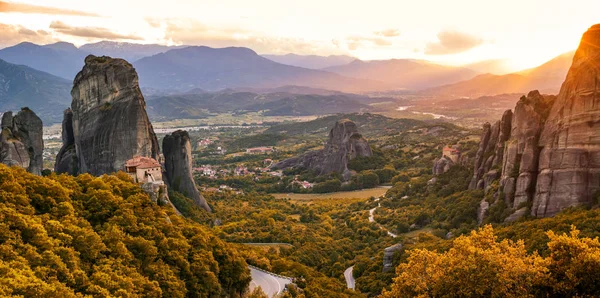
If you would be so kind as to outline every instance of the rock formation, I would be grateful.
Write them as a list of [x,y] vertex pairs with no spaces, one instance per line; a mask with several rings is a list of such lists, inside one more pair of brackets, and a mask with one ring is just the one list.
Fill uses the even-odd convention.
[[41,119],[32,111],[28,108],[22,108],[14,117],[11,111],[7,112],[3,114],[1,124],[2,131],[0,137],[0,162],[10,166],[18,166],[26,169],[29,172],[40,176],[43,166],[43,125]]
[[383,264],[383,272],[387,272],[392,270],[394,269],[393,262],[393,258],[395,253],[402,250],[403,246],[399,243],[394,245],[393,245],[384,249]]
[[211,210],[206,201],[199,192],[192,175],[192,166],[191,145],[189,135],[187,131],[178,130],[170,134],[165,136],[163,140],[163,152],[165,160],[165,170],[168,184],[171,189],[179,192],[190,198],[199,206],[210,212]]
[[[538,91],[532,91],[518,102],[509,125],[505,127],[508,111],[500,122],[500,132],[495,140],[495,128],[486,123],[474,166],[474,174],[469,188],[483,188],[487,191],[490,184],[497,180],[499,187],[493,198],[502,198],[513,212],[505,221],[513,221],[529,213],[534,216],[543,217],[552,216],[568,207],[593,204],[594,197],[600,193],[600,71],[597,66],[600,62],[600,25],[594,25],[584,34],[569,71],[558,96],[541,95]],[[479,217],[483,216],[488,206],[482,202]],[[501,147],[505,147],[501,159],[498,158]],[[503,165],[497,170],[498,161]],[[494,152],[490,149],[494,146],[498,149]],[[510,131],[507,135],[501,131]]]
[[547,95],[543,96],[536,90],[530,92],[526,97],[524,96],[517,102],[512,120],[510,138],[506,145],[502,168],[501,186],[506,204],[516,210],[521,205],[532,200],[535,189],[535,183],[537,176],[538,157],[539,151],[538,146],[538,142],[540,134],[547,117],[550,108],[555,99],[555,96]]
[[543,148],[539,155],[539,174],[537,178],[536,191],[531,212],[533,216],[552,216],[565,207],[591,204],[595,195],[600,191],[600,68],[600,23],[591,27],[583,36],[574,57],[573,62],[556,100],[553,105],[540,138],[539,145]]
[[64,118],[62,124],[62,146],[56,158],[55,165],[55,172],[60,173],[66,173],[70,175],[76,175],[78,172],[78,164],[74,142],[75,142],[73,132],[73,125],[72,121],[73,115],[72,110],[69,108],[64,111]]
[[494,180],[490,178],[498,173],[496,172],[490,172],[494,168],[498,168],[502,162],[503,159],[504,145],[510,136],[511,132],[512,111],[508,110],[504,112],[501,120],[496,122],[493,126],[488,123],[484,123],[480,144],[474,162],[474,174],[468,188],[473,189],[477,188],[486,189],[490,186],[489,182]]
[[434,176],[440,175],[449,171],[451,167],[455,164],[464,162],[458,145],[451,146],[445,146],[442,151],[442,157],[434,159],[433,172],[432,170]]
[[[76,154],[78,172],[99,175],[118,171],[123,169],[125,162],[135,156],[143,156],[158,159],[159,151],[158,143],[145,109],[145,101],[138,84],[138,76],[133,66],[124,60],[90,55],[85,60],[85,65],[75,78],[71,94],[73,99],[71,104],[72,116],[73,142]],[[67,166],[73,158],[68,152],[68,144],[57,162],[58,170],[66,172],[70,172]],[[66,132],[65,136],[70,140],[70,135]],[[65,118],[66,128],[69,121]],[[65,116],[70,116],[66,111]]]
[[342,174],[346,180],[350,178],[351,174],[347,166],[349,161],[357,157],[365,157],[372,156],[372,152],[367,140],[359,133],[355,123],[347,119],[336,121],[336,123],[329,133],[329,138],[325,145],[324,149],[316,151],[309,152],[301,156],[285,160],[274,165],[273,167],[281,169],[290,168],[301,168],[316,171],[318,175],[323,175],[335,172]]
[[451,159],[445,156],[440,157],[442,158],[436,158],[434,161],[433,169],[432,171],[434,176],[437,176],[447,172],[454,163]]

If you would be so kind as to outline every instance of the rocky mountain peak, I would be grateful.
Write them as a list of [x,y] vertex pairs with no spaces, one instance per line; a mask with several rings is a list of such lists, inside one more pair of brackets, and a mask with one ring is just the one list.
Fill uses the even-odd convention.
[[[544,95],[536,90],[530,92],[517,102],[510,126],[510,134],[507,141],[498,140],[497,146],[504,146],[500,178],[495,170],[488,166],[489,159],[485,161],[489,146],[493,129],[485,125],[475,163],[474,177],[469,188],[487,188],[499,178],[499,187],[493,195],[496,204],[502,198],[513,212],[505,221],[513,221],[528,213],[534,216],[542,217],[553,216],[565,208],[583,205],[591,205],[600,190],[600,87],[600,68],[600,24],[591,27],[583,36],[579,47],[575,53],[571,67],[562,86],[558,96]],[[482,206],[481,215],[486,213]]]
[[[122,59],[116,59],[106,56],[98,57],[90,55],[85,58],[85,65],[75,78],[71,94],[73,99],[71,106],[72,118],[71,123],[73,144],[63,143],[63,149],[67,150],[67,146],[73,146],[76,152],[77,168],[78,172],[99,175],[118,171],[123,169],[126,161],[136,156],[151,157],[158,160],[159,150],[158,142],[146,112],[146,105],[138,83],[138,76],[131,64]],[[60,159],[64,157],[72,160],[73,155],[67,154],[57,159],[57,165],[70,165],[72,161]],[[63,127],[68,131],[70,114],[67,110]],[[69,172],[69,168],[58,167],[56,170]],[[62,137],[71,138],[68,132]]]
[[551,109],[540,138],[539,144],[542,149],[539,160],[539,173],[532,210],[532,214],[538,216],[552,216],[565,207],[591,204],[595,195],[600,189],[600,68],[600,23],[591,27],[583,36],[574,57],[573,62],[559,93]]
[[171,189],[180,192],[191,199],[195,204],[210,212],[211,210],[205,199],[200,193],[194,181],[192,173],[192,150],[188,131],[178,130],[165,136],[163,140],[163,149],[165,160],[165,170],[168,184]]
[[301,168],[315,170],[321,175],[337,172],[343,175],[345,179],[349,179],[351,174],[347,166],[349,161],[357,157],[365,157],[372,156],[372,151],[366,139],[358,132],[358,128],[354,122],[348,119],[343,119],[336,122],[334,126],[330,131],[328,140],[322,150],[314,151],[309,152],[301,156],[285,160],[274,165],[275,168]]

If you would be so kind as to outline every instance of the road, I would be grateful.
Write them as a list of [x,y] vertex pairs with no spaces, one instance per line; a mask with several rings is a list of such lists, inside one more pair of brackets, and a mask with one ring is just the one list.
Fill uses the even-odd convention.
[[[369,222],[375,222],[374,215],[375,210],[380,207],[382,206],[380,205],[382,204],[378,203],[378,207],[373,208],[369,210]],[[395,238],[397,237],[397,235],[384,228],[384,227],[378,224],[376,225],[378,225],[380,229],[385,230],[390,237]]]
[[260,286],[265,294],[269,297],[273,297],[279,294],[284,290],[286,285],[291,283],[291,280],[283,278],[277,277],[268,273],[252,268],[250,268],[252,280],[250,284],[250,291],[252,291],[255,287]]
[[344,275],[347,284],[347,288],[351,289],[355,289],[355,280],[353,276],[353,265],[345,270]]

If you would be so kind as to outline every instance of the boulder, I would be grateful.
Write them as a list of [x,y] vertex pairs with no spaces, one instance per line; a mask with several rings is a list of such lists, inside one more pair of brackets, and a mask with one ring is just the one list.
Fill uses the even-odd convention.
[[115,172],[123,169],[126,161],[136,156],[150,157],[158,160],[159,152],[158,142],[146,112],[146,105],[138,83],[138,76],[131,64],[124,60],[90,55],[85,60],[85,65],[75,78],[71,94],[73,99],[71,104],[73,137],[79,172],[99,175]]
[[18,166],[24,168],[29,172],[40,176],[43,166],[43,151],[44,147],[43,140],[43,125],[41,120],[33,111],[28,108],[23,108],[15,115],[11,112],[4,113],[1,122],[2,132],[0,136],[0,162],[10,166]]
[[539,146],[543,148],[540,153],[539,160],[539,171],[531,215],[542,217],[552,216],[567,207],[592,204],[593,198],[600,190],[600,87],[598,83],[600,79],[600,46],[600,24],[596,24],[584,33],[564,83],[551,109],[539,140]]
[[192,150],[189,135],[187,131],[178,130],[170,134],[165,136],[163,140],[163,151],[165,162],[165,172],[168,184],[171,189],[179,192],[191,199],[198,206],[210,212],[211,210],[203,196],[199,192],[192,175]]

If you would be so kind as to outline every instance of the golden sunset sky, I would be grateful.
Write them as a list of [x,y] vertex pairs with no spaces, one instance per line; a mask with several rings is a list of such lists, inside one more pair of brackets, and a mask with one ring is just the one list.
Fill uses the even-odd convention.
[[214,47],[243,46],[251,48],[260,54],[283,54],[288,53],[324,55],[348,54],[365,60],[399,58],[425,59],[446,64],[458,65],[489,59],[509,59],[513,67],[521,69],[538,65],[562,53],[575,49],[583,32],[593,24],[600,22],[600,0],[505,0],[501,1],[481,0],[422,0],[418,1],[390,0],[305,0],[301,1],[281,0],[174,0],[162,1],[140,0],[26,0],[14,1],[0,0],[0,47],[10,46],[22,41],[29,41],[40,44],[65,41],[78,45],[105,40],[176,45],[205,45]]

